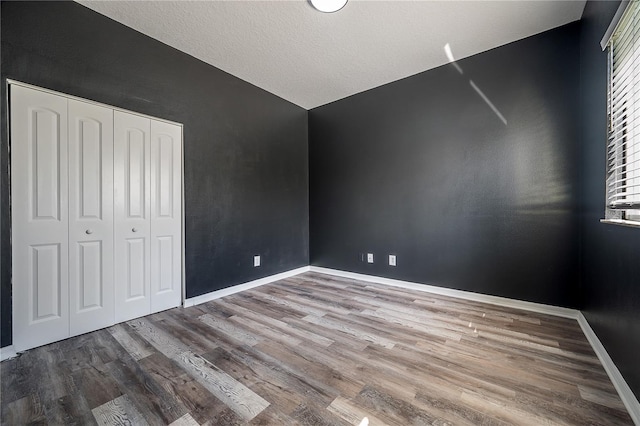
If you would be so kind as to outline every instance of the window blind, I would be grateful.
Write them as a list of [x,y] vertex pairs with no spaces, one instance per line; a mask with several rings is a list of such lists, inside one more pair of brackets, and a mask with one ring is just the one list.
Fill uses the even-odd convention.
[[640,1],[634,0],[629,3],[609,42],[609,76],[608,99],[608,116],[609,136],[607,148],[607,208],[614,210],[629,210],[640,209]]

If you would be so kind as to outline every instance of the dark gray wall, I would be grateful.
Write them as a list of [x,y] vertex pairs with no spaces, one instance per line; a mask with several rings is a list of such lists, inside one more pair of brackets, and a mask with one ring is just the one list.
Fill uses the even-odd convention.
[[604,216],[605,196],[605,170],[607,130],[606,122],[607,70],[607,57],[600,47],[600,42],[619,4],[611,1],[596,2],[590,1],[586,6],[582,19],[581,46],[581,129],[582,151],[581,159],[582,175],[582,251],[583,313],[639,400],[640,398],[640,365],[638,358],[640,347],[640,230],[613,225],[603,224],[598,221]]
[[[618,2],[588,2],[581,25],[573,24],[460,61],[463,76],[450,64],[313,110],[309,114],[310,154],[307,153],[307,115],[304,110],[74,3],[1,2],[2,109],[1,113],[0,192],[1,269],[0,274],[0,346],[11,344],[10,225],[6,78],[11,78],[185,124],[186,271],[188,297],[307,264],[309,241],[307,229],[307,158],[311,168],[311,264],[565,306],[580,307],[637,396],[640,396],[640,371],[634,355],[640,351],[640,275],[640,230],[599,224],[604,209],[606,60],[598,45]],[[471,78],[508,121],[505,126],[469,83]],[[264,267],[251,268],[252,254],[263,254]],[[360,255],[370,251],[377,256],[373,266],[362,262]],[[385,265],[388,253],[399,255],[396,269]]]
[[[459,61],[463,74],[450,64],[309,111],[310,191],[310,252],[312,265],[406,280],[560,306],[577,307],[579,246],[578,233],[578,125],[579,67],[578,47],[579,23],[575,23]],[[507,120],[506,125],[471,85],[470,79]],[[361,253],[374,252],[375,264],[363,263]],[[396,268],[387,265],[387,254],[398,255]]]
[[[2,137],[0,170],[1,183],[2,251],[0,345],[5,346],[11,343],[10,221],[6,92],[6,77],[184,124],[184,142],[186,249],[186,296],[191,297],[308,264],[308,167],[307,112],[301,108],[109,19],[73,2],[1,2]],[[263,267],[253,268],[253,254],[262,254]]]

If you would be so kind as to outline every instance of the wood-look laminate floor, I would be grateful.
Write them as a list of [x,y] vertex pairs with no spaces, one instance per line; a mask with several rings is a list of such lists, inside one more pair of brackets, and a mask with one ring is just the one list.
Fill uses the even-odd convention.
[[1,363],[1,424],[14,425],[33,423],[48,424],[219,425],[253,424],[288,425],[357,425],[367,416],[370,425],[384,425],[632,424],[631,419],[576,321],[436,295],[310,273],[297,276],[190,308],[178,308],[35,349]]

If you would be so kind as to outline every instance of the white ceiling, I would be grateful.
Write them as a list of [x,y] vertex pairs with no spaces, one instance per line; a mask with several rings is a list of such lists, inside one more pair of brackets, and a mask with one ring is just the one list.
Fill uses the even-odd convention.
[[329,14],[317,12],[306,0],[272,1],[80,1],[83,5],[307,109],[312,108],[448,63],[444,48],[448,42],[456,60],[580,19],[585,4],[584,0],[560,1],[545,0],[461,1],[377,1],[351,0],[340,12]]

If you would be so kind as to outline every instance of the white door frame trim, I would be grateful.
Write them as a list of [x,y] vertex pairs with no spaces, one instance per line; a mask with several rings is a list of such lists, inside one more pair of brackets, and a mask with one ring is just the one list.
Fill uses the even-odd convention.
[[76,100],[81,102],[88,103],[122,112],[139,116],[149,119],[164,122],[182,127],[185,126],[181,123],[165,119],[144,114],[139,112],[133,111],[107,104],[90,99],[79,97],[65,93],[37,86],[11,79],[6,79],[7,87],[14,85],[20,86],[63,97],[70,99]]
[[[184,125],[181,123],[129,110],[100,102],[37,86],[12,79],[6,79],[7,99],[6,97],[8,116],[8,135],[9,149],[11,149],[12,142],[10,137],[11,111],[9,99],[11,86],[19,86],[62,97],[69,99],[91,104],[142,117],[149,119],[167,123],[180,127],[182,139],[181,140],[181,204],[181,240],[181,265],[182,269],[181,280],[181,304],[184,304],[186,293],[185,250],[185,234],[186,230],[185,221],[185,181],[184,176],[185,172],[184,161]],[[4,359],[15,356],[15,352],[13,344],[5,348],[0,353],[0,357]],[[9,154],[9,182],[9,192],[11,189],[11,157]],[[10,225],[10,233],[13,241],[13,218]],[[15,334],[15,321],[12,321],[12,334]],[[11,280],[12,292],[14,284],[12,272]],[[13,319],[14,311],[14,307],[12,302],[11,310]],[[12,199],[11,192],[8,199]],[[11,251],[13,254],[13,247],[11,244]]]

